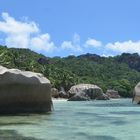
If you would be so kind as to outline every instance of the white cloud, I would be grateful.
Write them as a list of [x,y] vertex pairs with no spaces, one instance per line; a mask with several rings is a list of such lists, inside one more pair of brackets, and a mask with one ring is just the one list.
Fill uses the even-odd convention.
[[73,46],[71,41],[64,41],[61,46],[62,49],[69,49],[74,50],[75,48],[75,46]]
[[61,48],[64,49],[72,50],[74,52],[81,52],[82,50],[82,48],[78,45],[72,43],[74,42],[69,41],[65,41],[61,44]]
[[135,53],[136,52],[140,53],[140,41],[134,42],[130,40],[129,41],[121,42],[116,42],[113,44],[114,43],[109,43],[105,46],[106,48],[114,51],[123,53],[124,52]]
[[109,54],[103,54],[100,56],[105,57],[113,57],[115,55]]
[[5,33],[11,34],[15,34],[19,35],[20,33],[23,34],[29,34],[34,33],[39,31],[38,27],[37,26],[34,22],[25,23],[18,21],[17,21],[12,17],[10,17],[8,13],[2,13],[2,17],[4,21],[2,22],[1,20],[0,25],[0,31],[1,31]]
[[52,51],[56,48],[53,42],[50,41],[50,35],[48,34],[44,34],[40,35],[31,39],[31,47],[36,50],[38,51],[45,50],[47,52]]
[[75,33],[73,37],[73,43],[79,45],[80,43],[80,35],[76,33]]
[[103,56],[107,57],[108,55],[105,55],[109,53],[110,54],[109,56],[111,56],[111,52],[113,54],[117,52],[121,53],[126,52],[132,53],[137,52],[140,54],[140,40],[135,42],[130,40],[128,41],[121,42],[109,43],[104,46],[103,47],[102,42],[92,38],[88,38],[85,43],[81,44],[79,35],[75,33],[73,36],[72,40],[68,41],[63,41],[60,47],[56,47],[53,41],[51,41],[51,38],[49,34],[47,33],[41,34],[41,32],[38,25],[34,22],[33,21],[29,21],[28,18],[23,18],[25,19],[21,21],[17,20],[9,15],[8,13],[2,13],[2,19],[4,19],[0,21],[0,33],[3,33],[7,36],[4,38],[0,39],[0,42],[5,42],[5,45],[9,46],[7,47],[24,48],[28,48],[35,51],[39,52],[43,52],[46,53],[60,50],[61,51],[67,50],[70,53],[89,52],[89,48],[94,48],[102,50]]
[[81,46],[80,45],[80,36],[79,35],[75,33],[73,37],[73,40],[71,41],[64,41],[61,45],[61,49],[65,50],[64,49],[70,50],[74,52],[82,52],[83,51]]
[[84,46],[87,47],[101,47],[102,46],[102,42],[100,41],[98,41],[94,39],[88,38],[88,40],[86,41]]
[[43,51],[48,52],[52,51],[55,47],[54,43],[50,41],[50,35],[48,34],[40,34],[40,30],[36,23],[31,21],[26,21],[28,20],[21,22],[23,21],[18,21],[16,20],[7,13],[2,13],[2,15],[3,21],[0,21],[0,32],[1,32],[5,33],[6,37],[5,39],[5,43],[8,47],[23,48],[28,48],[37,51]]

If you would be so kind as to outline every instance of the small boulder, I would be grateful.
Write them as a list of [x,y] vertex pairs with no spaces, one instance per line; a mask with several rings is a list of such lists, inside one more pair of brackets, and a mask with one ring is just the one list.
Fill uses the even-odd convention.
[[57,89],[55,88],[51,88],[51,96],[54,98],[59,98],[59,94]]
[[110,100],[110,98],[105,94],[102,95],[96,98],[96,100]]
[[60,98],[68,98],[68,94],[64,91],[59,91],[59,93],[58,93]]
[[113,90],[107,90],[106,95],[110,98],[120,98],[120,96],[118,92],[119,91]]

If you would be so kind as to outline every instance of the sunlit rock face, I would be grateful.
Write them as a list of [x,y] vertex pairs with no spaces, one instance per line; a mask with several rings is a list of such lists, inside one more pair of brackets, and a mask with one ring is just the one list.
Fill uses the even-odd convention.
[[105,96],[104,95],[102,89],[96,85],[88,84],[77,84],[79,85],[72,86],[68,92],[69,94],[69,101],[74,101],[89,100],[95,100],[93,99],[102,100],[106,100],[110,99]]
[[4,67],[0,66],[0,113],[29,113],[46,112],[51,111],[52,103],[50,89],[51,91],[51,86],[50,81],[41,74],[27,71],[23,71],[16,69],[8,69]]
[[133,102],[139,104],[140,104],[140,82],[135,86],[133,94]]

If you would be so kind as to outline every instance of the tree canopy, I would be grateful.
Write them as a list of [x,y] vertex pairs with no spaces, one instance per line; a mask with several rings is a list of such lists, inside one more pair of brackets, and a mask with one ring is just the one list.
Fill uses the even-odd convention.
[[8,68],[17,68],[23,70],[36,72],[43,73],[51,82],[53,87],[55,87],[59,89],[63,86],[66,91],[72,86],[79,83],[87,83],[99,85],[103,90],[105,93],[107,89],[113,89],[118,90],[122,97],[130,97],[132,94],[133,89],[136,84],[140,81],[140,56],[137,54],[123,54],[119,56],[111,57],[102,57],[95,54],[86,54],[78,56],[69,56],[64,58],[58,57],[49,58],[41,54],[36,53],[28,49],[8,48],[5,46],[0,46],[0,64]]

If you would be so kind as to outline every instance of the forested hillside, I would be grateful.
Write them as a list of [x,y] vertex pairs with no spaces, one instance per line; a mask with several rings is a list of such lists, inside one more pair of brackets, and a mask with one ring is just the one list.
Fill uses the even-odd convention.
[[105,58],[107,57],[101,57],[95,54],[88,54],[77,56],[78,57],[73,56],[69,56],[64,58],[56,57],[52,58],[46,57],[40,54],[38,54],[28,49],[22,49],[8,48],[4,46],[0,46],[0,64],[6,67],[11,68],[17,68],[22,70],[26,70],[43,73],[51,82],[53,87],[60,89],[60,87],[64,87],[67,91],[72,85],[80,83],[88,83],[95,84],[101,87],[104,91],[104,92],[108,89],[113,89],[118,90],[121,95],[125,97],[130,97],[132,94],[133,89],[136,84],[140,81],[140,57],[137,53],[133,54],[131,54],[125,53],[119,56],[111,57]]

